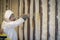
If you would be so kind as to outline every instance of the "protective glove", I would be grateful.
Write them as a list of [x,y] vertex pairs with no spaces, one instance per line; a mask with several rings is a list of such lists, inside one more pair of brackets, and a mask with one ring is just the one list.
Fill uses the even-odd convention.
[[25,20],[29,18],[29,14],[25,15],[24,15],[21,17]]

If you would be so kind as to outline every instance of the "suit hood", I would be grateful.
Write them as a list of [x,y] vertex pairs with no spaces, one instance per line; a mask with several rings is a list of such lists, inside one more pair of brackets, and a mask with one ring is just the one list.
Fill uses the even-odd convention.
[[4,15],[4,20],[7,21],[11,21],[9,19],[10,17],[13,13],[13,11],[9,10],[7,10]]

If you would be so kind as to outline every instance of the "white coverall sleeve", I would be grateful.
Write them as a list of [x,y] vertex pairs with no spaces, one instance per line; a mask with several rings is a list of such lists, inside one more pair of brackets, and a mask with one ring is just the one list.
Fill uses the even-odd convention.
[[6,27],[10,28],[14,28],[18,26],[24,22],[24,19],[23,18],[19,18],[19,19],[15,21],[9,22],[6,24]]

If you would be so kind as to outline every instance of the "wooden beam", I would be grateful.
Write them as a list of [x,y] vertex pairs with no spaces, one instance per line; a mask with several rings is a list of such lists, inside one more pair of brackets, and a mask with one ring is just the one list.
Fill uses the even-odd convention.
[[[20,25],[19,30],[19,40],[23,40],[23,25],[24,24]],[[23,0],[20,0],[19,12],[19,16],[23,15]]]
[[60,0],[57,0],[58,4],[57,6],[58,12],[57,18],[58,20],[58,33],[57,40],[60,40]]
[[[11,9],[14,13],[15,16],[18,17],[18,0],[11,0]],[[19,27],[15,28],[17,33],[17,35],[19,31],[18,28]]]
[[30,2],[30,40],[33,40],[33,0],[30,0],[31,4]]
[[48,19],[47,13],[48,15],[47,10],[48,12],[47,5],[47,0],[42,0],[42,10],[43,14],[42,19],[42,40],[47,40],[47,19],[48,21],[47,17]]
[[1,20],[2,18],[1,23],[3,20],[3,0],[1,0],[1,18],[2,16]]
[[8,10],[10,7],[10,5],[9,2],[10,4],[9,0],[6,0],[6,9]]
[[[28,19],[27,19],[24,24],[24,34],[25,40],[27,40],[27,29]],[[25,0],[25,14],[28,14],[28,7],[27,2],[28,4],[27,0]]]
[[[0,8],[1,6],[0,13],[0,19],[1,17],[0,22],[0,26],[1,26],[2,20],[2,0],[0,0]],[[0,27],[0,28],[1,28],[1,27]]]
[[35,0],[35,40],[40,40],[40,20],[39,9],[39,0]]
[[10,10],[12,6],[12,0],[8,1],[10,2]]
[[4,14],[6,10],[6,0],[4,0]]
[[55,0],[50,0],[49,3],[50,7],[49,18],[49,32],[50,36],[49,40],[55,40]]

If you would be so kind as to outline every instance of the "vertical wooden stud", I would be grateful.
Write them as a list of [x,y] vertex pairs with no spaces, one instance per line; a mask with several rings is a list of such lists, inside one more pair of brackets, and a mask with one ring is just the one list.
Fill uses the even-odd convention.
[[42,40],[47,40],[47,17],[48,19],[47,12],[47,0],[42,0],[42,14],[43,12],[42,21]]
[[55,40],[55,0],[51,0],[49,1],[50,7],[49,18],[49,32],[50,36],[49,40]]
[[39,9],[39,0],[35,0],[35,40],[40,40],[40,20]]

